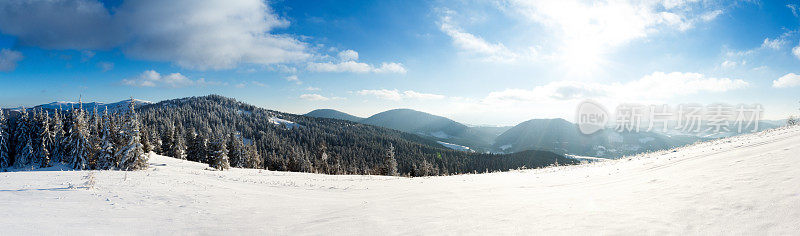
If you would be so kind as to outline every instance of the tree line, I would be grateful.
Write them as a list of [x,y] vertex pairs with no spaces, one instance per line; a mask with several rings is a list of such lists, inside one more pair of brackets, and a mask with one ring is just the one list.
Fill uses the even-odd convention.
[[54,110],[52,115],[49,110],[39,109],[21,109],[17,115],[7,117],[0,108],[0,168],[6,168],[10,167],[21,168],[30,167],[43,168],[61,164],[65,164],[74,169],[103,169],[138,170],[147,168],[147,156],[140,138],[140,123],[131,103],[127,112],[110,114],[106,112],[101,115],[96,111],[90,113],[85,111],[80,107],[66,111]]
[[445,148],[434,141],[415,135],[390,129],[341,120],[309,117],[278,112],[260,108],[217,95],[169,100],[135,109],[132,101],[127,109],[111,113],[86,112],[80,107],[68,111],[32,109],[30,113],[24,109],[12,118],[0,120],[0,168],[13,167],[47,167],[61,162],[77,169],[104,169],[135,170],[147,168],[147,153],[154,152],[161,155],[198,162],[207,163],[210,167],[222,170],[233,167],[330,174],[356,174],[422,176],[501,171],[519,168],[535,168],[555,164],[574,164],[578,162],[550,152],[540,151],[529,151],[511,154],[490,154],[463,152]]

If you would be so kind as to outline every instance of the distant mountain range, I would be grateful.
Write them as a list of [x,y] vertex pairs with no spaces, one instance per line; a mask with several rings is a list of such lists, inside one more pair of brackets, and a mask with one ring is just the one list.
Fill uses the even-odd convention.
[[[584,135],[578,130],[577,125],[563,119],[535,119],[523,122],[513,127],[468,126],[444,117],[409,109],[398,109],[382,112],[366,118],[356,117],[343,112],[329,109],[311,111],[307,116],[340,119],[389,128],[419,135],[436,141],[447,147],[458,150],[470,150],[480,152],[503,153],[511,153],[529,150],[543,150],[563,154],[579,155],[612,158],[681,146],[703,140],[733,136],[738,132],[725,132],[711,133],[707,132],[691,133],[672,130],[665,132],[656,129],[651,132],[616,132],[610,127],[603,131],[590,135]],[[758,130],[780,127],[781,121],[761,121]]]
[[[153,104],[153,102],[136,99],[128,99],[121,101],[112,103],[92,102],[74,102],[62,101],[39,105],[32,107],[24,107],[26,109],[31,110],[29,109],[62,110],[69,110],[74,109],[80,107],[87,111],[92,111],[97,108],[98,112],[102,112],[107,109],[111,112],[125,110],[127,110],[131,101],[135,102],[134,103],[134,107],[137,108],[146,105]],[[20,111],[23,107],[17,107],[9,110]]]
[[347,120],[355,122],[389,128],[430,138],[434,140],[451,144],[458,144],[455,146],[447,146],[456,149],[463,150],[458,145],[469,147],[469,150],[481,152],[489,152],[491,147],[491,142],[504,131],[511,127],[470,127],[447,118],[426,113],[410,109],[396,109],[383,112],[374,115],[367,118],[361,118],[342,112],[330,109],[320,109],[307,113],[306,116]]
[[355,116],[342,112],[332,109],[318,109],[305,114],[305,116],[321,118],[327,118],[345,120],[349,121],[358,122],[364,119],[364,118],[359,117]]

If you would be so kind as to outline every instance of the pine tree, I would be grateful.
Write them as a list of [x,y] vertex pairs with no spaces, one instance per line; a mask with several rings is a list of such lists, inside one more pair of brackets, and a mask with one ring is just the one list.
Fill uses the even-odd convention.
[[63,147],[66,139],[64,128],[63,118],[59,109],[55,111],[52,122],[51,132],[52,142],[48,145],[48,150],[50,150],[51,158],[51,163],[60,163],[65,155],[65,151]]
[[187,150],[187,160],[198,162],[208,163],[208,155],[207,151],[208,147],[207,148],[208,143],[205,137],[200,134],[196,134],[194,135],[190,135],[189,144]]
[[80,108],[72,110],[72,115],[69,134],[66,146],[69,152],[67,156],[66,156],[72,168],[79,169],[85,169],[89,166],[89,161],[93,153],[88,126],[84,112],[81,104]]
[[30,136],[31,132],[29,118],[27,111],[23,106],[20,117],[16,121],[15,138],[15,142],[16,146],[14,154],[14,166],[19,168],[29,164],[31,160],[32,154],[32,149],[30,141]]
[[216,138],[209,143],[209,166],[218,170],[222,170],[229,169],[230,165],[227,154],[228,152],[225,143],[222,138]]
[[98,164],[98,168],[103,169],[109,169],[116,166],[114,155],[115,150],[114,145],[111,129],[111,125],[109,116],[106,109],[102,118],[102,128],[100,133],[101,137],[101,142],[98,154],[97,155]]
[[385,168],[383,172],[384,175],[393,176],[397,176],[398,174],[397,166],[397,162],[395,158],[395,149],[394,147],[391,143],[390,146],[386,153],[385,162]]
[[173,133],[172,138],[171,145],[168,150],[169,150],[167,155],[175,158],[182,159],[187,159],[186,154],[186,142],[184,139],[184,135],[181,128],[180,127],[173,129]]
[[38,163],[39,167],[46,167],[50,166],[50,153],[48,149],[48,144],[52,142],[51,137],[51,133],[49,129],[49,114],[40,112],[36,115],[34,120],[37,123],[32,127],[36,127],[37,133],[34,140],[32,137],[33,154],[34,160]]
[[246,167],[249,168],[261,168],[263,160],[262,159],[261,155],[258,154],[257,148],[255,144],[251,144],[253,145],[248,145],[247,149],[247,153],[246,155],[248,159],[247,160]]
[[246,166],[247,159],[245,149],[242,138],[235,134],[230,134],[227,145],[229,149],[228,156],[233,167],[241,168]]
[[10,166],[11,162],[9,150],[9,142],[7,121],[3,112],[2,108],[0,108],[0,168],[6,168]]
[[134,108],[134,101],[132,98],[128,110],[125,115],[122,128],[120,132],[120,138],[123,145],[120,151],[117,158],[120,162],[118,167],[123,170],[141,170],[147,168],[147,157],[143,149],[143,146],[140,140],[140,126]]

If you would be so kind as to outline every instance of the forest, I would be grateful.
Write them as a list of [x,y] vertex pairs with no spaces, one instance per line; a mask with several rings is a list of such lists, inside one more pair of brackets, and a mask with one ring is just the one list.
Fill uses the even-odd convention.
[[103,169],[136,170],[147,168],[147,154],[151,152],[171,157],[206,163],[212,168],[222,170],[233,167],[330,174],[358,174],[404,176],[421,176],[492,172],[523,168],[537,168],[552,165],[577,164],[578,161],[550,152],[530,150],[509,154],[490,154],[459,151],[448,149],[431,140],[409,133],[337,119],[317,118],[279,112],[260,108],[218,95],[175,99],[135,108],[133,103],[126,109],[119,109],[112,112],[85,111],[80,107],[64,111],[38,108],[24,109],[7,116],[0,114],[0,168],[17,167],[45,167],[57,164],[65,164],[76,169]]

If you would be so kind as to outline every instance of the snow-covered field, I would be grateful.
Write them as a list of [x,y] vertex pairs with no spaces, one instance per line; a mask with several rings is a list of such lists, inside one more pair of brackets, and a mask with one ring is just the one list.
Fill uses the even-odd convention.
[[0,173],[0,235],[34,234],[257,234],[385,235],[410,234],[529,234],[533,233],[586,234],[800,234],[800,128],[774,130],[715,141],[676,150],[583,165],[501,173],[420,178],[368,176],[337,176],[238,169],[222,172],[206,170],[205,165],[152,155],[150,170],[134,172],[106,171],[21,171]]

